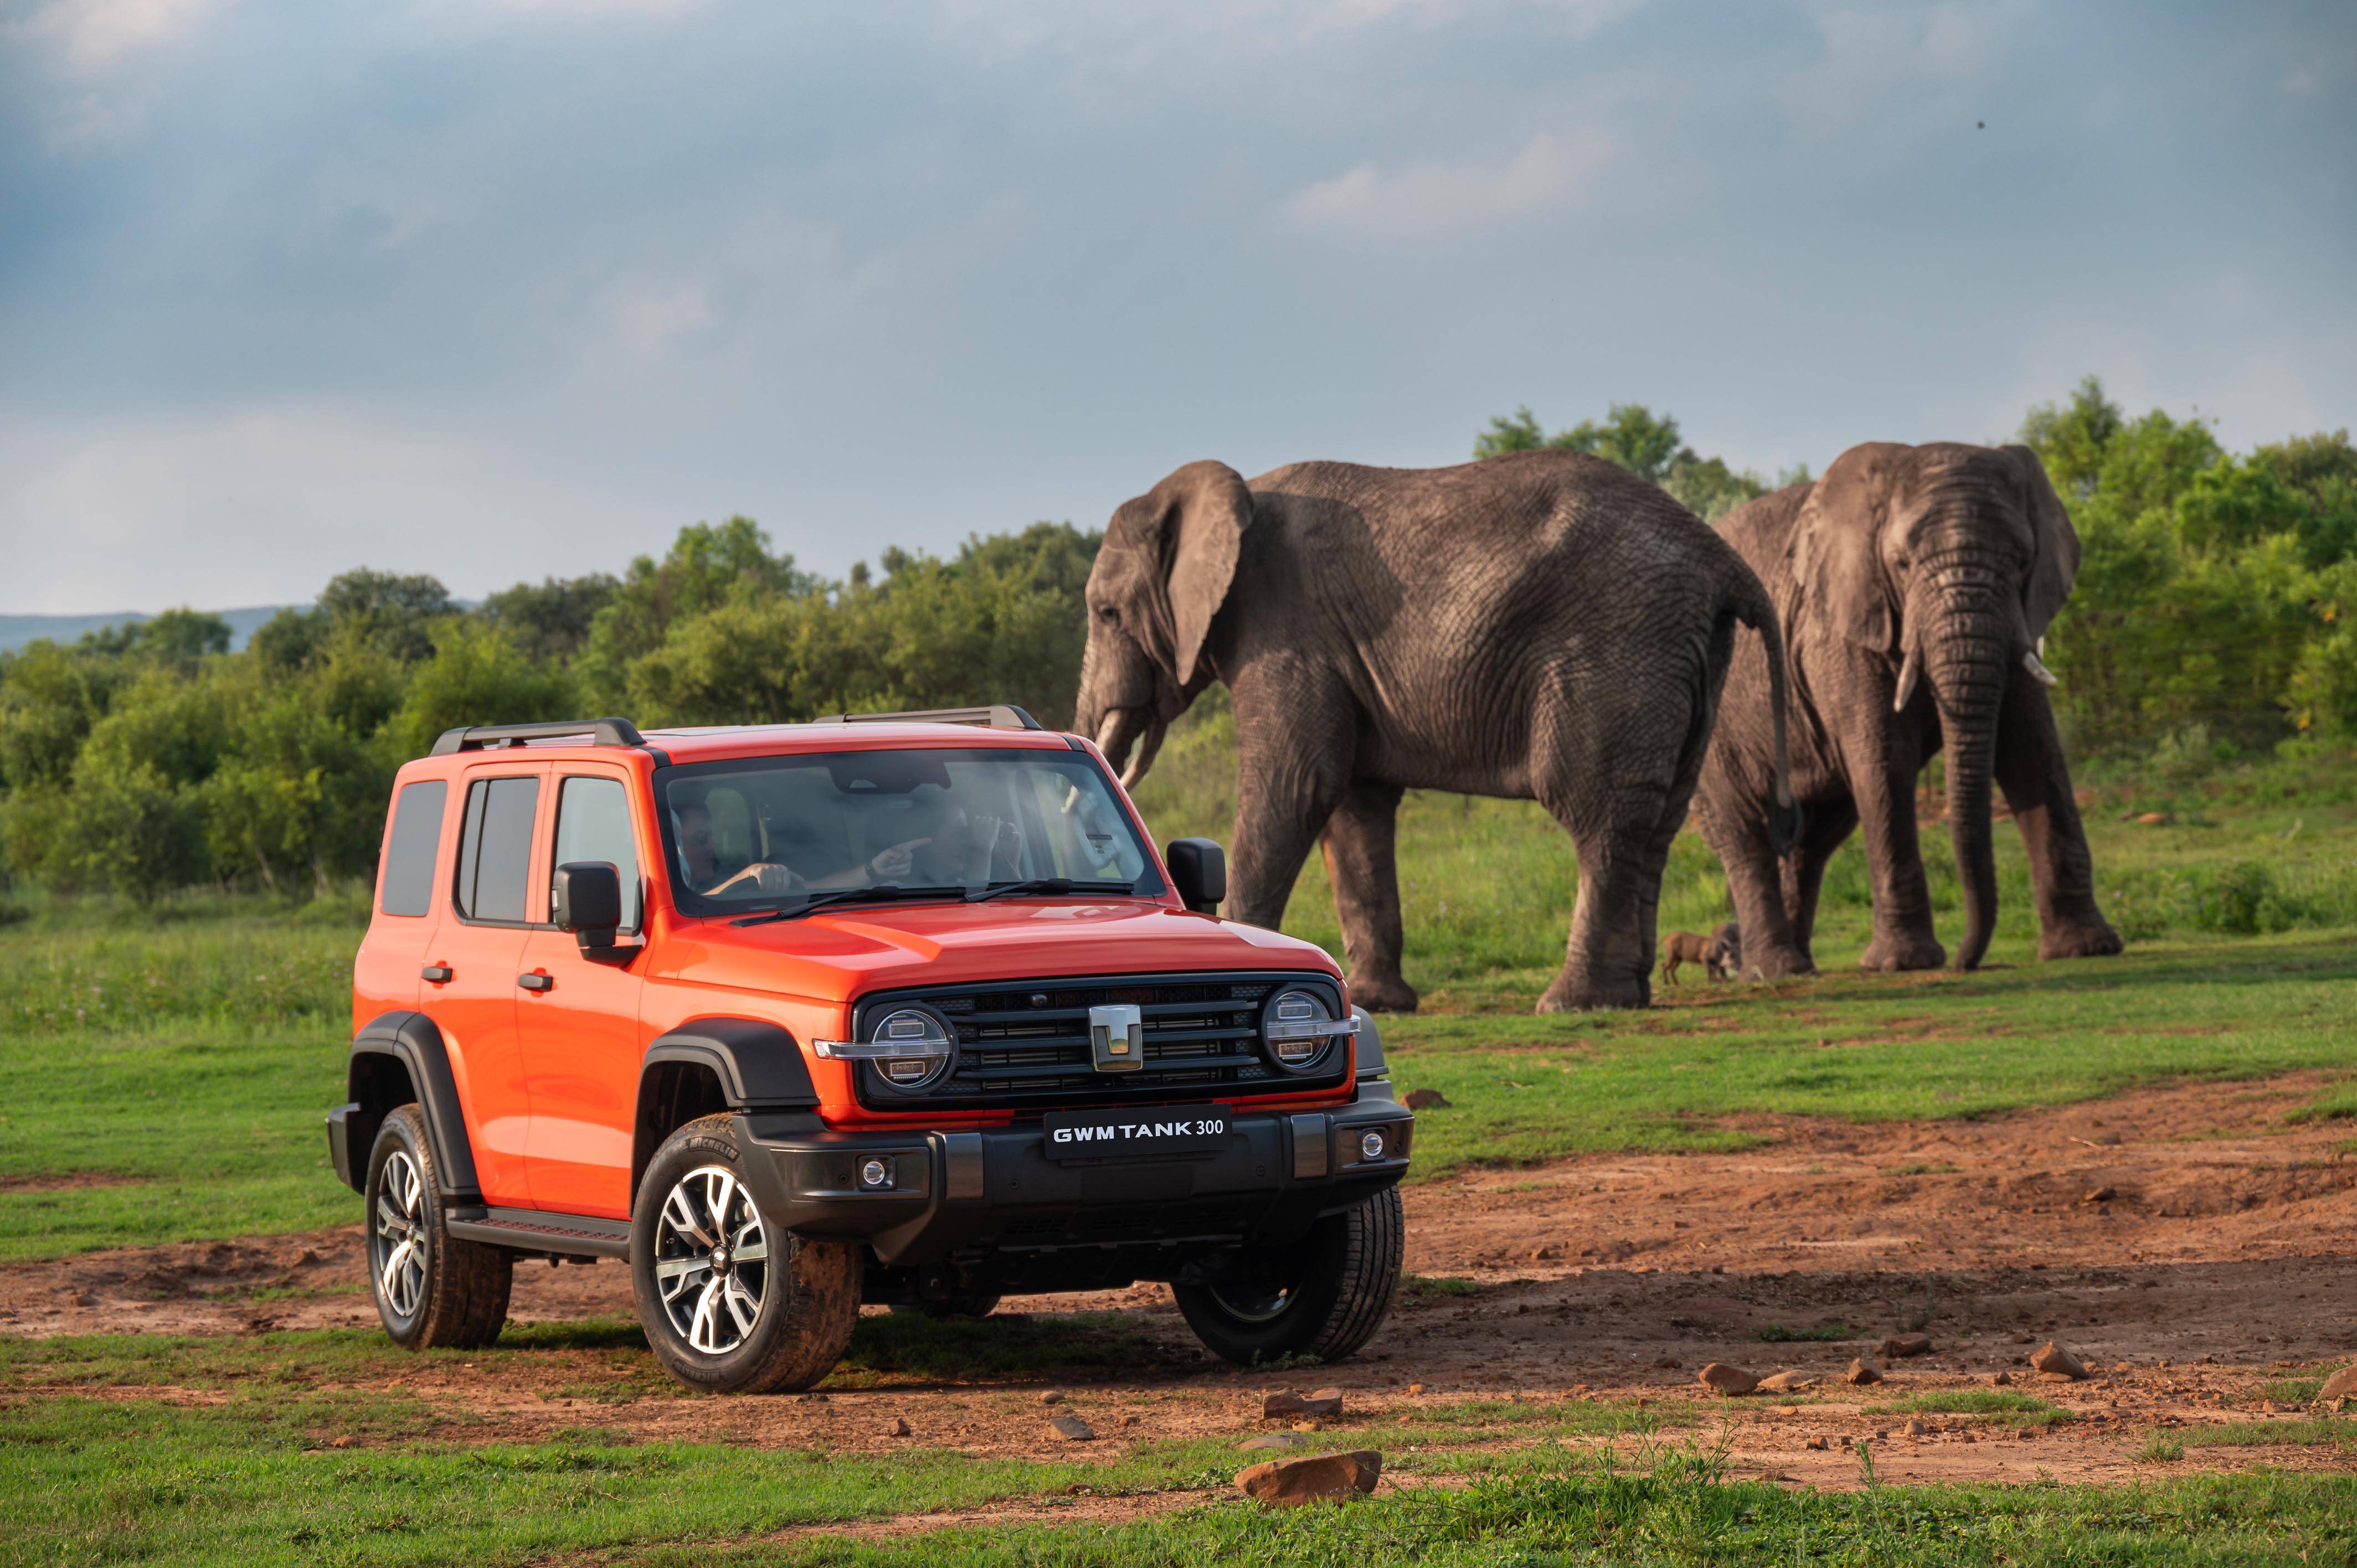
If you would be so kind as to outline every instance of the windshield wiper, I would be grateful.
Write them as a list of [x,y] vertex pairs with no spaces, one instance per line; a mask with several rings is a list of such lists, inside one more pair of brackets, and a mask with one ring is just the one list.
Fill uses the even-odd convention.
[[999,882],[966,892],[963,902],[974,903],[1008,896],[1034,895],[1126,894],[1134,892],[1134,885],[1129,881],[1073,879],[1067,877],[1044,877]]
[[831,889],[810,894],[801,903],[733,919],[731,925],[739,928],[798,918],[827,907],[856,902],[884,902],[918,898],[951,898],[962,897],[965,889],[953,886],[903,886],[888,884],[873,886]]

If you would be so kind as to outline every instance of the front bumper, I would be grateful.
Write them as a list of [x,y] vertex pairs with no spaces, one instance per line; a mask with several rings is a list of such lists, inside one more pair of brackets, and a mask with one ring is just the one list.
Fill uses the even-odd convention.
[[[1409,1165],[1414,1119],[1383,1083],[1361,1082],[1354,1103],[1301,1114],[1235,1111],[1229,1145],[1214,1154],[1108,1158],[1065,1165],[1049,1158],[1037,1123],[974,1132],[834,1133],[806,1112],[740,1112],[735,1120],[750,1186],[763,1210],[789,1230],[812,1236],[866,1240],[886,1265],[923,1265],[952,1259],[1142,1248],[1172,1251],[1204,1245],[1280,1244],[1299,1238],[1318,1218],[1354,1207],[1399,1181]],[[859,1168],[871,1158],[888,1162],[888,1186],[864,1189]],[[1367,1161],[1361,1142],[1371,1130],[1383,1132],[1383,1157]]]

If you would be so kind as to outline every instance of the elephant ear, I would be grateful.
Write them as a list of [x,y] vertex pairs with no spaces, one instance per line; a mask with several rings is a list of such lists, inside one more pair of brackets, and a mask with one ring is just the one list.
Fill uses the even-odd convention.
[[1792,568],[1807,614],[1836,628],[1848,641],[1889,656],[1898,649],[1896,607],[1881,560],[1880,542],[1896,485],[1895,467],[1907,447],[1875,442],[1852,448],[1839,456],[1810,491],[1794,525]]
[[2033,643],[2044,634],[2072,591],[2082,557],[2082,545],[2064,506],[2037,454],[2026,446],[2012,445],[2003,448],[2020,469],[2029,498],[2028,515],[2034,541],[2034,558],[2025,579],[2023,596],[2026,622]]
[[1137,602],[1129,607],[1131,626],[1158,663],[1172,671],[1182,688],[1194,679],[1211,626],[1232,585],[1243,531],[1253,517],[1253,499],[1241,476],[1224,464],[1205,459],[1180,467],[1144,496],[1121,504],[1108,531],[1108,543],[1135,553],[1143,569],[1128,575]]

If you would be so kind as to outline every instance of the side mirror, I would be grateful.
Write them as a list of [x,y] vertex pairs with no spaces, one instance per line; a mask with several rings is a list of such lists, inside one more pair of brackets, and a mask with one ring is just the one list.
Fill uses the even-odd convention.
[[610,863],[575,862],[557,866],[553,879],[551,919],[558,929],[573,932],[584,951],[613,949],[622,917],[622,896],[618,868]]
[[1172,841],[1166,848],[1165,856],[1176,891],[1189,910],[1213,916],[1228,894],[1223,850],[1218,843],[1205,838],[1183,838]]

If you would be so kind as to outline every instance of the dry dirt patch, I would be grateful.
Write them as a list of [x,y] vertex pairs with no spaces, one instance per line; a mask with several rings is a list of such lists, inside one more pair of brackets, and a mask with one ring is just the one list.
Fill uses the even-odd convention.
[[[2139,1455],[2148,1429],[2298,1419],[2267,1394],[2272,1381],[2357,1351],[2357,1164],[2336,1155],[2346,1127],[2287,1125],[2282,1115],[2317,1087],[2306,1077],[2248,1085],[2189,1085],[1971,1122],[1866,1123],[1763,1117],[1741,1123],[1774,1141],[1739,1154],[1596,1157],[1514,1173],[1479,1172],[1408,1191],[1410,1285],[1388,1327],[1360,1359],[1305,1375],[1347,1391],[1342,1429],[1396,1453],[1411,1433],[1480,1428],[1505,1445],[1577,1427],[1578,1406],[1601,1402],[1669,1412],[1679,1431],[1701,1401],[1707,1429],[1726,1421],[1744,1472],[1818,1485],[1853,1484],[1856,1440],[1874,1442],[1884,1479],[2111,1479],[2155,1472]],[[866,1375],[813,1395],[741,1401],[683,1398],[652,1377],[584,1394],[584,1374],[643,1352],[554,1350],[505,1359],[495,1380],[461,1360],[431,1359],[390,1380],[467,1415],[456,1440],[530,1437],[589,1425],[632,1435],[872,1451],[911,1445],[1047,1458],[1110,1454],[1136,1440],[1243,1437],[1264,1430],[1258,1395],[1286,1380],[1198,1359],[1165,1289],[1146,1285],[1119,1293],[1008,1301],[1009,1313],[1103,1312],[1167,1349],[1150,1369],[1064,1384],[1068,1402],[1102,1436],[1080,1444],[1049,1435],[1040,1378]],[[104,1253],[0,1269],[0,1331],[38,1335],[118,1330],[210,1334],[371,1322],[357,1230]],[[525,1322],[628,1314],[630,1294],[621,1268],[519,1264],[512,1316]],[[1910,1400],[1987,1388],[2001,1370],[2063,1417],[2024,1423],[1965,1412],[1907,1411]],[[1805,1392],[1721,1402],[1703,1396],[1694,1374],[1710,1359],[1823,1379]],[[1889,1381],[1857,1390],[1837,1381],[1848,1360],[1900,1328],[1928,1331],[1938,1353],[1889,1365]],[[2349,1464],[2346,1450],[2265,1446],[2190,1449],[2181,1465]],[[2090,1382],[2050,1384],[2027,1371],[2029,1352],[2056,1337],[2096,1367]]]

